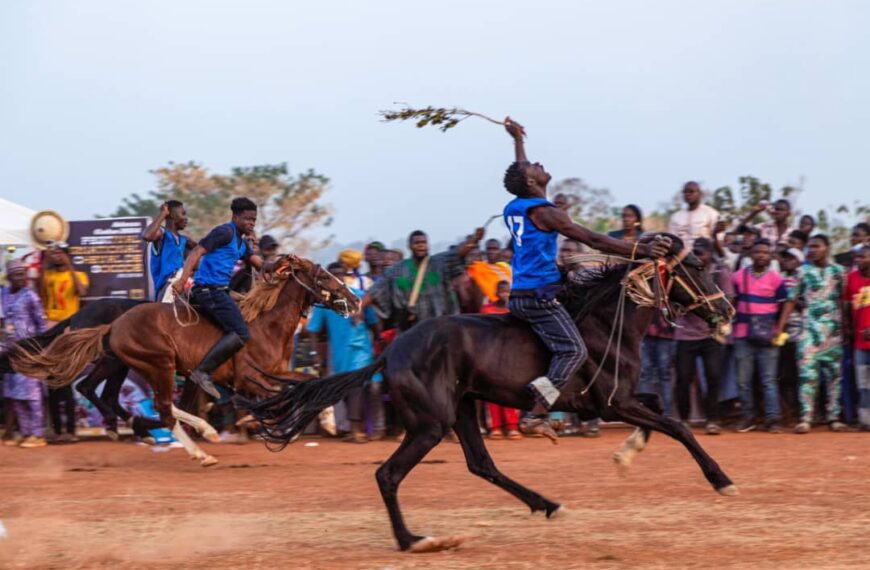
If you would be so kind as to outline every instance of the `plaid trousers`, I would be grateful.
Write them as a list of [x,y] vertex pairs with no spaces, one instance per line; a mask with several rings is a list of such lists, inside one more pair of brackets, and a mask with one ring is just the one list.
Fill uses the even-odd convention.
[[549,409],[557,399],[561,390],[572,375],[576,373],[587,357],[588,353],[586,346],[573,320],[558,300],[549,300],[533,297],[512,297],[509,302],[509,309],[512,314],[529,324],[552,354],[546,379],[535,379],[531,385],[537,401]]

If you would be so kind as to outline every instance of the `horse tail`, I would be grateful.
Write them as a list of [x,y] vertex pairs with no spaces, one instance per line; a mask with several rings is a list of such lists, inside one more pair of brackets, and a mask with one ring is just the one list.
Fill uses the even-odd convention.
[[14,345],[7,350],[0,352],[0,374],[14,372],[11,362],[12,355],[17,351],[24,351],[29,353],[40,352],[46,347],[56,338],[69,328],[71,321],[71,317],[59,322],[50,329],[34,336],[16,341]]
[[369,366],[350,372],[305,381],[287,387],[281,393],[255,402],[237,395],[233,400],[237,407],[248,410],[259,422],[261,435],[269,442],[278,444],[274,451],[281,450],[301,433],[309,423],[315,419],[322,410],[338,402],[351,390],[365,384],[378,372],[384,368],[384,360],[379,360]]
[[61,335],[40,352],[30,352],[16,347],[10,355],[10,359],[13,369],[19,373],[46,381],[50,388],[59,388],[71,384],[83,371],[87,365],[103,356],[105,351],[103,341],[105,336],[109,333],[111,325],[102,325],[95,327],[80,329]]

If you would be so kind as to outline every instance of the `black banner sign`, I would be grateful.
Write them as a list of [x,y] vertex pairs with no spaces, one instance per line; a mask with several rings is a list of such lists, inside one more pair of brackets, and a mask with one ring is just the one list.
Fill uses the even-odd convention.
[[105,298],[120,298],[141,299],[150,298],[150,283],[147,265],[147,243],[140,239],[140,234],[149,222],[147,217],[133,217],[129,218],[108,218],[95,220],[71,221],[68,241],[70,249],[70,256],[76,270],[87,273],[90,281],[87,295],[83,301]]

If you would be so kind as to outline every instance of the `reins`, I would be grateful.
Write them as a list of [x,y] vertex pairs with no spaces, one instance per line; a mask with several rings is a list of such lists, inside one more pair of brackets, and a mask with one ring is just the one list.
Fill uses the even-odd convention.
[[[614,369],[614,386],[607,400],[607,405],[611,406],[619,386],[619,370],[625,310],[626,296],[639,307],[650,307],[658,309],[665,313],[667,318],[674,319],[676,314],[669,301],[670,293],[675,282],[683,288],[692,299],[694,303],[684,310],[688,312],[704,304],[713,312],[712,302],[724,298],[722,290],[712,295],[705,295],[682,263],[689,253],[689,249],[684,247],[678,254],[666,262],[662,260],[636,259],[617,256],[594,254],[579,254],[571,257],[573,262],[581,258],[587,261],[611,261],[639,266],[627,272],[621,283],[617,307],[606,348],[594,375],[580,395],[586,395],[598,378],[612,347],[614,335],[616,335],[616,349]],[[690,281],[692,286],[686,283],[682,277],[673,271],[678,265]]]

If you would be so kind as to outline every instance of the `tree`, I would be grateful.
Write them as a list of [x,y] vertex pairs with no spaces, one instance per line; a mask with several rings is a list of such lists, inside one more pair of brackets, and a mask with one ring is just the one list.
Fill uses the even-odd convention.
[[610,191],[605,188],[593,188],[581,179],[575,177],[564,179],[555,184],[551,191],[551,195],[564,194],[567,200],[568,206],[567,212],[574,220],[595,231],[603,232],[619,226],[620,209],[613,206],[614,199]]
[[296,176],[290,175],[286,163],[233,168],[229,175],[211,174],[206,167],[194,162],[177,164],[172,163],[152,171],[157,180],[156,189],[149,192],[147,198],[135,193],[125,199],[110,216],[156,216],[162,203],[172,198],[185,204],[190,222],[186,233],[201,239],[211,228],[229,220],[229,203],[234,197],[245,196],[256,202],[259,209],[257,235],[271,233],[282,245],[284,250],[304,254],[329,242],[331,236],[316,242],[306,235],[311,228],[318,225],[327,226],[331,224],[331,206],[319,202],[328,188],[329,178],[310,170]]

